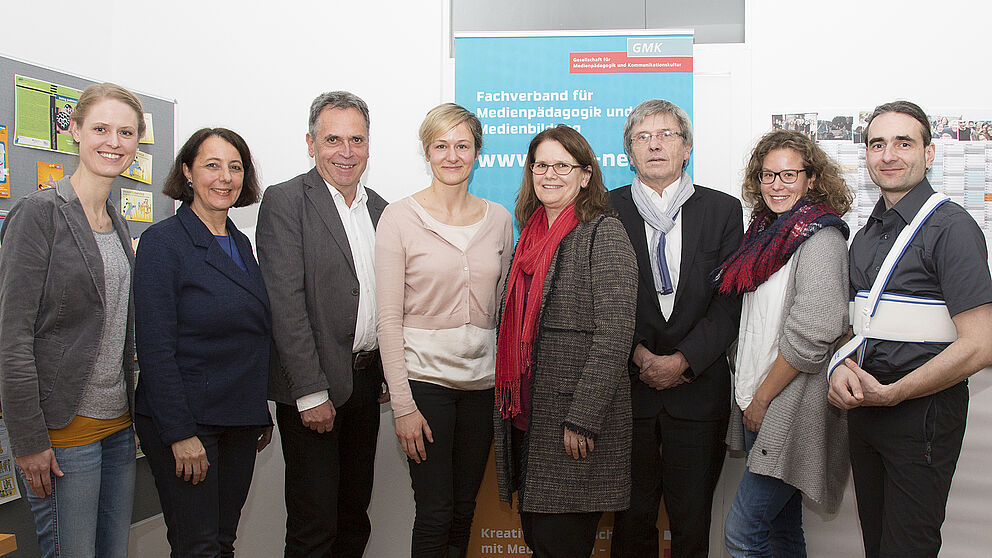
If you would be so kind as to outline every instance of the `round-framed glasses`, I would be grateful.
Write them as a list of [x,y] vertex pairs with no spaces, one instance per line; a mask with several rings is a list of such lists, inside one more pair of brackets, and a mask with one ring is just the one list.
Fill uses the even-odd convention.
[[806,169],[783,169],[783,170],[776,172],[765,170],[759,172],[758,175],[759,182],[763,184],[772,184],[777,176],[785,184],[792,184],[796,182],[800,173],[807,172],[809,171]]

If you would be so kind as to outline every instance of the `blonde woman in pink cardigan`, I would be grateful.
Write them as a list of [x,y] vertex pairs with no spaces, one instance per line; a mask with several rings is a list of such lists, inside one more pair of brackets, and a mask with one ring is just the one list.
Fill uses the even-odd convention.
[[418,132],[434,178],[428,187],[385,208],[376,233],[376,288],[378,308],[378,337],[385,376],[389,388],[398,441],[407,456],[416,503],[411,552],[412,557],[460,557],[466,554],[478,489],[482,479],[492,439],[492,420],[496,335],[496,303],[506,277],[513,248],[512,220],[506,208],[468,193],[468,181],[482,144],[482,126],[472,112],[450,102],[430,110]]

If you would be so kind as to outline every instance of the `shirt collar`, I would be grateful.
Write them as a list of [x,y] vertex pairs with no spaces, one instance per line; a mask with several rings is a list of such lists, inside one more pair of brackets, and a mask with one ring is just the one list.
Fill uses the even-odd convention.
[[[356,190],[356,196],[350,208],[355,208],[365,203],[368,197],[365,189],[363,185],[359,183]],[[345,202],[343,194],[328,182],[322,178],[325,184],[336,203],[344,204],[345,207],[349,207]]]
[[[920,183],[907,193],[891,208],[907,224],[911,221],[934,192],[926,177]],[[885,200],[880,196],[870,216],[871,220],[881,221],[884,214],[888,211],[885,207]]]

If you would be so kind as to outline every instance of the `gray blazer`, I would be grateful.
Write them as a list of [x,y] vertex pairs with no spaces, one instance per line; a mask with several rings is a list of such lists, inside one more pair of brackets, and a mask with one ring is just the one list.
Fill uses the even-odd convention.
[[[50,448],[48,430],[66,427],[76,414],[85,388],[93,372],[103,330],[105,285],[103,261],[95,237],[68,177],[57,182],[54,188],[33,192],[17,202],[9,212],[0,231],[0,393],[0,408],[7,425],[14,455],[20,457]],[[125,383],[130,409],[133,415],[134,357],[134,300],[129,303],[123,361]],[[134,257],[129,230],[116,207],[108,199],[106,208],[132,268]]]
[[[534,344],[531,391],[531,409],[526,446],[521,459],[521,471],[513,471],[511,420],[502,420],[497,409],[495,419],[495,451],[500,499],[510,502],[513,478],[519,474],[523,487],[518,491],[520,509],[525,512],[554,513],[616,511],[629,508],[632,419],[627,359],[634,328],[638,265],[623,225],[615,217],[601,217],[589,223],[581,223],[561,241],[545,279],[538,330]],[[586,459],[574,460],[565,453],[563,442],[564,426],[595,441],[595,449]],[[507,299],[504,291],[499,315]]]
[[[334,407],[342,406],[352,394],[352,352],[359,300],[359,284],[347,235],[326,184],[315,167],[309,172],[266,189],[259,210],[256,233],[258,260],[271,305],[273,337],[269,375],[269,399],[293,406],[299,397],[327,389]],[[370,216],[375,227],[387,202],[371,189],[366,188]]]
[[[849,470],[849,460],[846,413],[830,405],[827,400],[828,385],[825,371],[837,340],[848,328],[848,267],[847,244],[839,230],[831,227],[821,230],[801,244],[793,256],[796,260],[791,272],[784,306],[786,314],[778,347],[786,361],[801,372],[770,404],[746,464],[753,473],[778,478],[797,488],[829,513],[835,512],[840,505]],[[733,450],[744,450],[742,410],[733,402],[727,444]]]

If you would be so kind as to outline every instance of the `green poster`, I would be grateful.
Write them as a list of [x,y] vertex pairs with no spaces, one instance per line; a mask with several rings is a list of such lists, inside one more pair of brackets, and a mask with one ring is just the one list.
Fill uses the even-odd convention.
[[79,90],[15,74],[15,126],[13,136],[15,145],[55,151],[78,155],[78,149],[69,132],[69,120],[81,93]]

